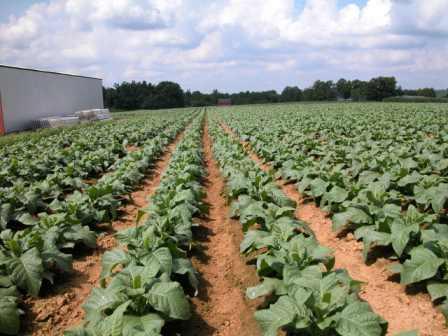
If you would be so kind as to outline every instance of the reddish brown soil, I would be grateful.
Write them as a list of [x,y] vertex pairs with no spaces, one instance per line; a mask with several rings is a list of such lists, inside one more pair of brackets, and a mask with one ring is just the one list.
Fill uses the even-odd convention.
[[160,182],[163,173],[167,167],[173,152],[183,134],[179,134],[173,143],[169,145],[162,157],[157,161],[155,166],[144,180],[138,190],[131,194],[131,202],[124,206],[120,210],[121,215],[119,220],[112,222],[106,233],[97,238],[97,247],[93,252],[86,251],[86,255],[74,261],[73,266],[74,272],[64,276],[64,279],[58,279],[57,284],[41,297],[37,298],[29,298],[25,300],[26,309],[25,326],[25,334],[36,336],[51,336],[62,335],[65,330],[81,323],[84,313],[82,306],[93,288],[98,285],[101,269],[101,260],[103,253],[117,246],[117,242],[115,238],[114,233],[136,225],[136,217],[139,210],[147,205],[149,197],[153,194]]
[[127,145],[126,150],[129,153],[135,152],[140,150],[140,147],[132,145]]
[[[375,263],[368,265],[362,260],[362,243],[355,240],[352,234],[340,238],[331,228],[331,222],[326,213],[311,202],[306,203],[297,190],[294,185],[288,184],[280,178],[277,182],[287,196],[297,202],[296,216],[307,223],[314,232],[318,240],[322,245],[330,248],[334,251],[335,261],[335,267],[347,270],[352,278],[364,282],[359,296],[369,303],[375,312],[382,316],[389,323],[388,336],[399,332],[413,330],[419,330],[421,336],[437,336],[448,335],[448,330],[445,326],[445,320],[441,312],[436,309],[432,304],[428,294],[419,292],[410,294],[406,292],[406,288],[398,283],[390,280],[391,275],[386,268],[391,262],[384,258],[378,258]],[[250,144],[242,142],[251,158],[258,163],[263,170],[267,171],[272,168],[263,162],[250,148]],[[223,124],[223,129],[234,137],[235,135],[228,126]]]
[[239,245],[243,237],[241,226],[238,222],[228,217],[229,210],[226,201],[222,195],[224,188],[224,181],[220,173],[211,151],[211,140],[208,134],[208,128],[206,124],[203,139],[205,153],[205,161],[207,169],[207,176],[205,184],[207,194],[205,201],[211,206],[208,217],[200,221],[200,227],[196,235],[199,240],[201,255],[196,254],[193,258],[194,266],[201,276],[198,296],[193,298],[194,314],[193,318],[185,323],[181,334],[195,336],[217,335],[224,336],[255,336],[261,334],[253,315],[259,302],[246,300],[244,293],[247,287],[252,286],[259,282],[254,268],[246,264],[239,252]]

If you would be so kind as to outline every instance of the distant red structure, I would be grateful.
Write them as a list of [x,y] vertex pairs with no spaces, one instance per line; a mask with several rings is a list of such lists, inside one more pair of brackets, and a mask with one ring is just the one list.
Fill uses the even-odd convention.
[[228,98],[222,98],[217,100],[217,106],[231,106],[232,104],[232,100]]

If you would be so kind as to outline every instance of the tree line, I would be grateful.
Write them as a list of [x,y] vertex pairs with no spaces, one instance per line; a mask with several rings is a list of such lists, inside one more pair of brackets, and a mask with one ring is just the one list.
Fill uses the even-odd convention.
[[110,88],[103,88],[104,105],[109,108],[123,110],[170,108],[192,106],[206,106],[215,105],[219,99],[231,99],[233,105],[286,102],[350,100],[357,101],[381,101],[387,98],[398,96],[418,96],[436,98],[436,91],[432,88],[424,88],[413,90],[406,90],[397,85],[396,77],[376,77],[368,81],[356,80],[347,80],[342,78],[335,82],[318,80],[314,82],[312,86],[302,90],[296,86],[287,86],[279,94],[276,90],[260,91],[244,91],[236,93],[225,93],[215,90],[210,93],[203,93],[199,91],[184,91],[179,84],[167,81],[160,82],[156,85],[145,81],[139,82],[134,81],[117,84]]

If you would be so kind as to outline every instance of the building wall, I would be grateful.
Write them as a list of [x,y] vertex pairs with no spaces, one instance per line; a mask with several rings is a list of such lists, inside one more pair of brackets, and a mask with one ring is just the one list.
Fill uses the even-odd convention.
[[0,90],[3,109],[3,115],[5,131],[8,132],[24,130],[30,127],[32,121],[40,118],[54,116],[65,116],[70,115],[77,111],[81,110],[97,108],[103,108],[102,83],[101,79],[90,78],[45,72],[23,69],[4,67],[0,66]]

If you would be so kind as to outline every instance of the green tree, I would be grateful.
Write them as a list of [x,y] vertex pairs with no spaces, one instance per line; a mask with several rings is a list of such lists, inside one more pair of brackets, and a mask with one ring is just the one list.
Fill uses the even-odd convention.
[[367,100],[367,82],[359,80],[353,80],[351,84],[352,86],[350,95],[353,101],[363,101]]
[[349,99],[351,95],[352,87],[352,82],[348,80],[342,78],[338,80],[336,84],[336,88],[339,95],[341,97],[344,99]]
[[303,95],[304,100],[313,101],[317,101],[334,100],[336,97],[336,87],[332,81],[324,81],[318,80],[314,82],[313,87],[304,90]]
[[397,82],[395,77],[378,77],[376,78],[372,78],[367,84],[367,89],[366,94],[367,100],[381,101],[385,98],[391,97],[396,95],[396,88]]
[[297,86],[293,86],[293,87],[288,86],[284,88],[280,96],[280,101],[285,102],[293,102],[302,100],[302,92]]
[[416,90],[417,96],[432,97],[436,97],[436,91],[432,88],[421,88]]
[[184,107],[184,93],[182,89],[179,84],[172,82],[167,81],[163,81],[158,84],[154,89],[154,94],[147,97],[144,101],[143,108],[149,109],[166,108]]

